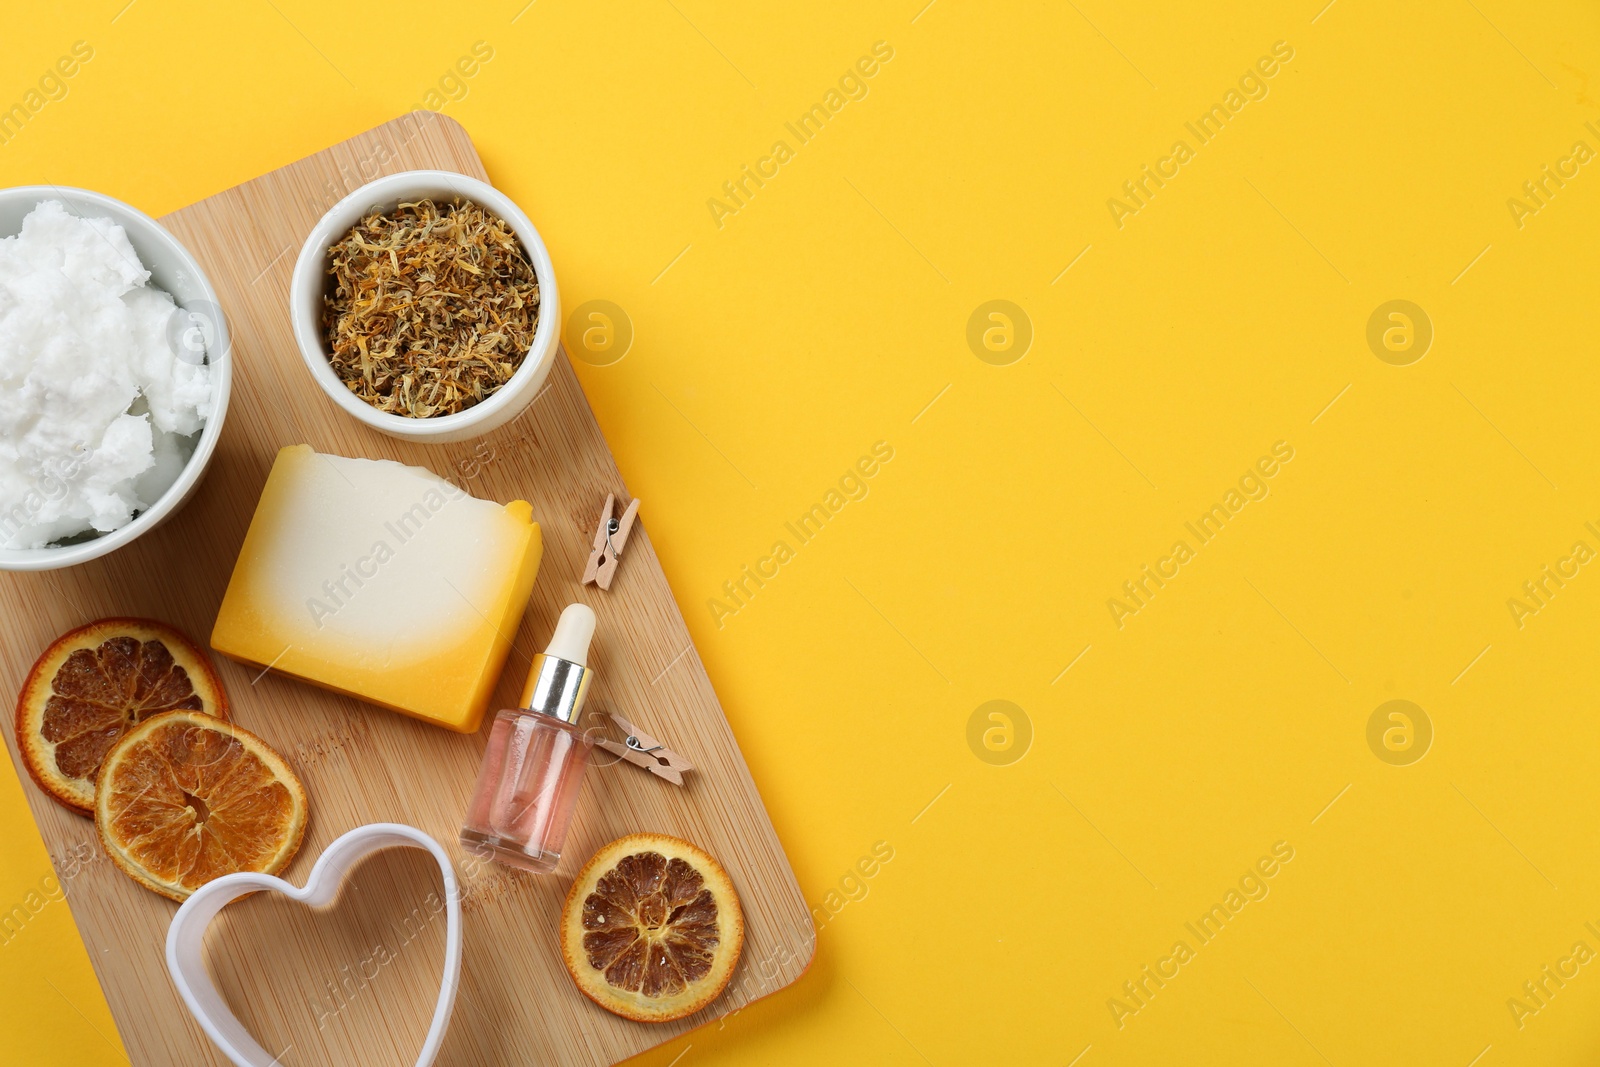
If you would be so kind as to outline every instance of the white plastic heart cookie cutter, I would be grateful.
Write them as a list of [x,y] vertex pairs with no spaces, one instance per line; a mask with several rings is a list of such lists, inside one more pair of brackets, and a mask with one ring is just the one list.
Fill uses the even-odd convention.
[[197,889],[178,909],[170,925],[166,945],[167,966],[179,993],[210,1039],[238,1067],[281,1067],[279,1060],[262,1048],[233,1013],[212,982],[202,957],[205,932],[216,915],[233,900],[257,891],[270,890],[312,907],[321,907],[333,901],[347,872],[361,859],[374,852],[393,847],[415,847],[431,852],[443,875],[447,920],[445,959],[441,990],[416,1067],[429,1067],[437,1056],[450,1020],[460,977],[462,950],[460,894],[451,859],[438,842],[420,830],[402,824],[380,823],[357,827],[332,842],[313,867],[303,889],[274,876],[248,872],[225,875]]

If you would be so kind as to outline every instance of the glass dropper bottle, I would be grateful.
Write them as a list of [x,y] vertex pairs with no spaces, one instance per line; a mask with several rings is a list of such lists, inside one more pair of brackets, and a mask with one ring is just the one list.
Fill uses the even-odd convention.
[[593,610],[583,604],[572,604],[563,610],[547,649],[535,658],[518,708],[497,712],[460,840],[469,851],[536,874],[555,870],[580,790],[592,742],[577,725],[593,672],[586,664],[596,621]]

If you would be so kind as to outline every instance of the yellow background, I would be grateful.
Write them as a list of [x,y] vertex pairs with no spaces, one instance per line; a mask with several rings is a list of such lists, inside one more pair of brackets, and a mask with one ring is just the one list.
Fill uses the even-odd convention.
[[[0,154],[0,186],[48,181],[97,189],[161,215],[416,107],[477,41],[495,53],[443,109],[470,130],[494,180],[534,217],[556,262],[566,308],[603,298],[626,309],[636,340],[621,362],[578,368],[821,927],[816,965],[795,987],[643,1058],[649,1064],[969,1063],[1578,1064],[1600,1057],[1600,965],[1591,962],[1520,1026],[1506,1002],[1600,927],[1595,639],[1600,580],[1587,566],[1519,629],[1506,602],[1600,523],[1595,345],[1600,164],[1590,163],[1519,229],[1506,203],[1600,121],[1600,16],[1592,4],[1322,2],[1159,6],[1123,3],[719,5],[696,1],[337,5],[302,0],[12,5],[0,43],[2,106],[82,39],[96,55]],[[54,905],[0,953],[1,1055],[13,1062],[121,1063],[66,909]],[[715,622],[708,604],[879,440],[895,458],[739,612]],[[1268,887],[1120,1029],[1106,1003],[1159,958],[1279,840],[1295,849]],[[1105,602],[1168,550],[1278,440],[1295,458],[1120,630]],[[1157,160],[1279,40],[1294,58],[1120,230],[1106,201]],[[4,778],[0,880],[8,905],[50,869],[14,782]],[[1399,368],[1366,345],[1367,318],[1391,299],[1415,301],[1435,329],[1426,357]],[[1391,698],[1419,704],[1435,732],[1424,759],[1395,767],[1367,747],[1367,719]],[[1020,362],[986,364],[966,344],[968,316],[993,298],[1024,308],[1035,337]],[[985,763],[968,744],[968,717],[995,698],[1023,708],[1032,748],[1009,766]],[[880,40],[894,55],[808,145],[784,131]],[[796,156],[719,229],[705,202],[781,138]],[[880,841],[894,857],[860,884],[848,876]]]

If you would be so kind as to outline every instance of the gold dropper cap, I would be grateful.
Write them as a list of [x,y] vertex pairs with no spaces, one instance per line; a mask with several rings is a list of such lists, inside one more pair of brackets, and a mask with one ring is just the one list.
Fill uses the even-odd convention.
[[580,716],[593,672],[585,663],[596,624],[594,612],[586,605],[574,603],[563,610],[547,649],[535,657],[519,703],[522,708],[553,717],[570,724],[576,724]]

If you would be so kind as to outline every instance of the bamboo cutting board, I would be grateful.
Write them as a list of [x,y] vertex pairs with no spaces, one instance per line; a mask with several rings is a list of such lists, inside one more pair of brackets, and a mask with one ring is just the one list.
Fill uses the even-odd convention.
[[[794,982],[809,964],[816,939],[807,907],[664,578],[646,529],[636,528],[611,591],[578,585],[605,494],[629,497],[566,358],[559,358],[543,393],[520,419],[478,441],[432,446],[403,443],[364,428],[338,410],[311,381],[290,334],[286,289],[301,242],[327,207],[368,179],[407,169],[436,168],[487,178],[469,137],[455,121],[418,112],[163,218],[207,269],[233,329],[234,390],[219,448],[199,493],[170,522],[109,556],[66,571],[0,575],[0,682],[16,693],[35,656],[59,633],[99,616],[138,615],[170,621],[203,643],[210,632],[233,564],[277,448],[303,441],[324,452],[424,465],[487,500],[529,499],[543,530],[545,558],[497,694],[499,707],[514,703],[531,660],[567,602],[587,602],[599,617],[590,708],[616,710],[687,757],[697,767],[680,790],[596,750],[559,872],[540,878],[485,863],[463,852],[456,838],[487,734],[456,734],[282,677],[215,658],[238,720],[288,758],[306,784],[312,815],[304,845],[284,877],[299,885],[330,840],[356,825],[389,820],[422,828],[452,852],[463,889],[464,973],[440,1065],[612,1064]],[[207,958],[220,989],[255,1037],[285,1065],[413,1063],[438,993],[445,936],[437,869],[421,852],[395,851],[371,858],[352,874],[338,903],[318,914],[263,894],[232,904],[211,929]],[[699,842],[727,866],[743,901],[747,941],[731,985],[711,1008],[678,1023],[647,1027],[610,1015],[579,995],[562,965],[555,927],[566,891],[581,862],[607,840],[645,829]],[[127,1049],[136,1065],[226,1064],[187,1013],[164,969],[164,938],[176,905],[139,887],[101,855],[92,823],[57,806],[21,775]],[[6,742],[17,760],[13,721],[6,716]]]

